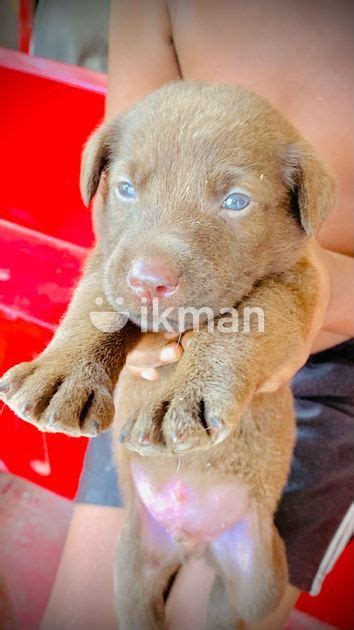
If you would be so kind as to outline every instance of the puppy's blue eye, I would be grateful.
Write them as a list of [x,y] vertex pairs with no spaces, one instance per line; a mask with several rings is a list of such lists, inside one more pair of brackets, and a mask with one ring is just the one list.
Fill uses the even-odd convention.
[[238,211],[242,210],[248,206],[250,202],[250,198],[245,194],[237,192],[231,194],[223,201],[222,207],[229,210]]
[[128,199],[135,199],[136,197],[136,193],[134,188],[132,184],[126,181],[122,181],[118,183],[118,191],[121,196]]

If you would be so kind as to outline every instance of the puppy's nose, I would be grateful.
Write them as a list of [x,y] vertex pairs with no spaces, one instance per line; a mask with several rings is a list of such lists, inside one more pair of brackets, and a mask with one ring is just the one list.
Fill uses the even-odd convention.
[[131,290],[140,298],[144,298],[150,303],[154,297],[159,297],[164,298],[173,295],[178,285],[178,275],[172,267],[157,260],[152,260],[136,259],[133,264],[127,276],[127,283]]

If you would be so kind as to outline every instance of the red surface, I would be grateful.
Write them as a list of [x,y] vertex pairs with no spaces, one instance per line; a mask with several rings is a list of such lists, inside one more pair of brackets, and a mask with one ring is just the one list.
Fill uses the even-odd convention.
[[[0,171],[2,175],[2,187],[0,199],[0,249],[0,374],[13,364],[34,357],[45,347],[67,303],[79,273],[86,247],[93,243],[89,212],[81,204],[78,187],[80,153],[84,141],[103,116],[104,77],[87,71],[0,49],[0,80],[2,88],[0,103],[0,136],[3,142],[0,157]],[[59,435],[45,435],[17,418],[4,405],[0,427],[0,468],[7,469],[69,498],[75,494],[87,441],[83,439],[72,439]],[[354,628],[352,605],[353,597],[353,545],[343,555],[326,582],[319,598],[302,595],[298,607],[311,615],[346,630]]]
[[[81,149],[87,137],[103,116],[104,94],[104,78],[100,75],[61,64],[31,58],[16,52],[0,49],[0,82],[2,86],[2,97],[0,101],[0,136],[3,142],[0,157],[0,170],[2,174],[2,187],[0,199],[0,374],[16,363],[36,356],[47,344],[69,300],[86,253],[85,247],[91,245],[93,239],[89,212],[81,202],[78,186]],[[4,404],[1,411],[0,469],[9,470],[69,498],[74,497],[87,443],[87,439],[72,439],[59,435],[44,435],[28,424],[17,419]]]
[[24,630],[38,630],[54,583],[73,509],[72,503],[29,482],[9,474],[0,474],[0,556],[1,578],[5,579],[8,591],[13,607],[16,625],[2,625],[3,616],[1,614],[0,625],[2,630],[15,628]]
[[15,312],[33,321],[39,321],[42,325],[53,328],[65,311],[72,289],[72,285],[79,276],[82,265],[86,255],[86,249],[74,245],[0,219],[1,246],[0,259],[0,304],[9,312]]
[[[56,324],[64,312],[74,284],[80,273],[80,269],[86,253],[84,249],[0,219],[0,373],[19,361],[34,359],[48,342]],[[66,437],[39,433],[34,427],[16,418],[5,405],[2,411],[0,457],[2,467],[70,498],[74,496],[86,446],[86,440],[74,440]]]
[[[18,70],[22,55],[14,52],[17,71],[9,67],[9,51],[4,54],[0,48],[0,80],[2,95],[0,104],[1,164],[2,184],[0,204],[0,217],[51,235],[85,246],[91,245],[93,237],[88,212],[81,202],[78,184],[82,146],[92,130],[102,119],[104,102],[103,93],[86,89],[64,82],[63,64],[58,64],[58,74],[60,81],[29,73],[29,62],[26,56],[23,72]],[[69,66],[65,76],[70,76]],[[51,68],[57,65],[50,61]],[[46,64],[42,59],[41,68]]]
[[337,562],[331,573],[327,577],[323,585],[320,595],[316,598],[306,594],[301,595],[297,605],[297,608],[320,620],[343,630],[353,630],[354,626],[354,542],[353,539]]

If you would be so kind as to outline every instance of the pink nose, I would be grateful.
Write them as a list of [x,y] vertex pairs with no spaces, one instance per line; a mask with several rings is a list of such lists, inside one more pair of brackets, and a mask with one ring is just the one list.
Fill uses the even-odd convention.
[[144,298],[150,303],[154,297],[163,298],[173,295],[178,285],[178,278],[176,272],[169,266],[157,260],[152,260],[136,259],[133,264],[128,274],[127,279],[128,286],[140,299]]

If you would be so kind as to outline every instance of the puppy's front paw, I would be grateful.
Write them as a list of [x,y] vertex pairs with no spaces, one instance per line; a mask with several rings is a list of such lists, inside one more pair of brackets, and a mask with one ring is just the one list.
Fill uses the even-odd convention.
[[224,390],[222,394],[212,383],[192,382],[177,387],[170,396],[160,400],[155,400],[153,404],[145,408],[139,413],[137,418],[130,421],[125,425],[121,434],[121,440],[127,447],[144,455],[151,455],[162,452],[183,455],[197,450],[209,448],[221,442],[232,432],[237,420],[237,408],[235,402],[226,395]]
[[182,392],[176,392],[171,401],[162,424],[162,430],[167,449],[179,454],[192,451],[207,448],[221,442],[231,433],[234,423],[226,404],[213,395],[212,389],[200,391],[189,386]]
[[101,366],[86,361],[64,360],[60,352],[52,352],[32,362],[20,364],[9,370],[0,381],[0,398],[21,418],[33,424],[42,431],[55,432],[62,432],[72,436],[95,436],[111,424],[114,414],[114,408],[112,394],[112,384],[107,374]]

